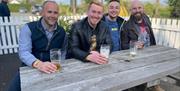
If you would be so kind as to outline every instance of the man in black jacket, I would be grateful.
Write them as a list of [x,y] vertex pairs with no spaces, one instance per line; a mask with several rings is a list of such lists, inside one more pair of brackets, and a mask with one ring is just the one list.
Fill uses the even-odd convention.
[[111,46],[111,38],[110,33],[108,29],[108,27],[105,22],[101,21],[101,19],[103,15],[103,7],[101,3],[97,2],[91,2],[88,8],[87,15],[87,17],[79,21],[72,25],[71,31],[70,34],[70,40],[69,38],[70,43],[71,51],[73,55],[73,57],[83,61],[89,62],[87,61],[93,62],[99,64],[105,64],[107,63],[107,59],[103,54],[102,56],[99,52],[101,44],[107,44]]
[[[131,14],[130,18],[124,26],[123,28],[122,35],[123,39],[122,37],[122,47],[123,49],[127,49],[129,48],[129,44],[130,40],[138,40],[138,36],[142,33],[145,33],[149,35],[150,39],[150,45],[155,45],[156,43],[155,39],[151,25],[151,23],[148,17],[144,12],[144,10],[143,6],[140,2],[135,0],[136,1],[132,2],[131,8],[130,12],[131,10]],[[139,45],[139,48],[143,47],[141,46],[145,44],[142,43],[139,43],[140,47]]]

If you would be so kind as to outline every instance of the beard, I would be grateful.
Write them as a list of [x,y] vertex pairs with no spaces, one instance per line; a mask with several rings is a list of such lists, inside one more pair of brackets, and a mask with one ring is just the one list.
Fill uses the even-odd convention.
[[135,19],[137,22],[142,20],[142,13],[138,12],[133,15]]

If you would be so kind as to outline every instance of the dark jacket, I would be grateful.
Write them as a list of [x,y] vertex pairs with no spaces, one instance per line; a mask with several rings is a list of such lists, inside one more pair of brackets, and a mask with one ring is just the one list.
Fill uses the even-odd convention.
[[[123,30],[121,36],[123,37],[121,41],[122,41],[122,48],[124,49],[128,49],[129,47],[129,41],[132,40],[138,40],[138,34],[139,34],[137,29],[140,28],[135,26],[139,26],[137,22],[136,22],[134,17],[132,16],[130,16],[130,18],[125,24],[123,28]],[[143,20],[145,24],[146,28],[147,27],[146,29],[150,36],[150,45],[156,45],[156,43],[155,39],[151,25],[151,23],[149,19],[149,17],[144,14],[143,16]]]
[[4,17],[8,17],[8,19],[9,21],[10,11],[8,7],[7,2],[2,1],[0,4],[0,16],[3,17],[3,23],[5,21],[4,18]]
[[105,22],[101,21],[97,24],[96,28],[94,29],[90,26],[87,19],[88,19],[87,17],[73,24],[70,31],[70,36],[69,43],[70,41],[70,46],[72,53],[73,57],[83,61],[88,61],[84,59],[88,56],[90,51],[90,47],[91,43],[90,44],[91,37],[92,35],[96,35],[96,39],[97,43],[96,50],[99,51],[100,49],[100,45],[103,44],[109,44],[111,45],[112,43],[109,31],[107,26]]
[[0,4],[0,16],[10,16],[10,11],[8,7],[7,2],[2,1]]
[[32,42],[32,54],[37,58],[43,61],[50,61],[50,52],[49,54],[50,49],[56,48],[63,49],[65,48],[66,44],[66,34],[63,28],[59,26],[57,26],[57,28],[54,32],[54,33],[52,37],[49,42],[46,36],[44,28],[43,28],[41,23],[41,19],[38,21],[28,23],[28,27],[30,28],[32,35],[31,34]]
[[[118,25],[119,35],[121,35],[122,29],[123,26],[126,21],[126,20],[118,16],[116,20],[116,21]],[[106,22],[106,16],[108,16],[108,14],[105,14],[102,19],[102,20]],[[122,36],[120,36],[120,38],[118,39],[120,39],[119,43],[121,43],[121,48],[119,49],[122,49],[122,45],[121,40]],[[112,41],[113,41],[113,40],[112,39]],[[112,47],[113,47],[113,46],[112,45]]]

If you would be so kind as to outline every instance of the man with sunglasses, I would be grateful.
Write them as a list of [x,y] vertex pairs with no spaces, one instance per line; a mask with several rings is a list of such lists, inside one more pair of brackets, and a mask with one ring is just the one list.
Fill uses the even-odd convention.
[[[54,1],[45,1],[42,6],[41,16],[40,20],[28,23],[23,26],[20,32],[19,41],[19,57],[23,64],[23,66],[29,66],[38,69],[38,70],[48,74],[56,72],[57,67],[52,63],[50,61],[50,49],[57,48],[64,50],[66,46],[67,42],[66,34],[64,30],[61,26],[59,26],[57,22],[58,20],[59,12],[59,8],[58,4]],[[16,83],[16,86],[10,86],[10,90],[8,91],[19,91],[20,89],[20,85],[17,86],[18,81],[20,81],[19,73],[18,71],[16,78],[13,82],[13,83],[11,84]]]

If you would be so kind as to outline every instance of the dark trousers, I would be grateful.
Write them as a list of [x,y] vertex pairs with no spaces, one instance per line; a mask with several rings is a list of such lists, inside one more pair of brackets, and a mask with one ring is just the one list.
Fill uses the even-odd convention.
[[14,78],[12,79],[8,88],[7,91],[21,91],[20,80],[20,76],[19,69],[18,71],[15,76],[16,77],[12,77]]
[[146,84],[143,84],[136,86],[122,91],[145,91],[146,87]]

